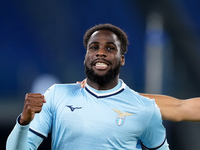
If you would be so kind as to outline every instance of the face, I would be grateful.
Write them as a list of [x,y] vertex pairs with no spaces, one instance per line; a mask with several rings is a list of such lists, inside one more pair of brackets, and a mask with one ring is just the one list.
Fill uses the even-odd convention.
[[120,54],[120,45],[121,45],[120,41],[116,35],[112,32],[107,30],[100,30],[93,33],[90,38],[87,45],[87,52],[85,56],[85,60],[84,62],[85,66],[85,70],[87,78],[94,82],[98,83],[99,84],[107,84],[115,78],[118,77],[121,66],[124,65],[124,56]]

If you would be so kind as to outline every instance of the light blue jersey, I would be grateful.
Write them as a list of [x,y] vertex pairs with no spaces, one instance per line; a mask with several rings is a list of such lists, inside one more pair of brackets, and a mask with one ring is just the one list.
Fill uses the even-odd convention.
[[[161,114],[157,106],[154,101],[139,95],[138,93],[132,90],[121,80],[119,83],[114,89],[103,91],[98,91],[92,88],[87,84],[85,88],[81,88],[79,84],[57,84],[48,89],[44,96],[47,102],[43,106],[42,111],[38,114],[36,114],[34,120],[31,122],[28,133],[29,149],[36,149],[43,139],[45,137],[51,132],[52,136],[52,150],[63,150],[67,149],[72,150],[107,150],[111,149],[122,150],[137,150],[142,148],[137,144],[139,140],[148,148],[159,148],[163,150],[169,150],[166,140],[166,136],[165,129],[162,124]],[[20,129],[19,123],[16,128]]]

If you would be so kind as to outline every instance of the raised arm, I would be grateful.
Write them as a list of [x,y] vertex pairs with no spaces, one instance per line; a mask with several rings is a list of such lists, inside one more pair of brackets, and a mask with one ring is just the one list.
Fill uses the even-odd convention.
[[7,140],[6,145],[6,150],[21,150],[36,149],[37,146],[41,143],[43,139],[38,136],[35,136],[35,135],[31,133],[31,137],[35,139],[29,143],[28,138],[29,125],[30,123],[33,119],[36,113],[40,113],[40,112],[42,109],[43,103],[46,103],[46,100],[45,100],[43,95],[35,93],[27,93],[25,97],[24,106],[23,113],[22,111],[21,117],[19,117],[16,124],[14,128],[10,134]]
[[164,120],[177,121],[185,121],[200,122],[200,98],[195,98],[187,99],[183,100],[168,96],[162,95],[147,94],[139,93],[143,96],[148,97],[151,99],[155,99],[155,101],[160,109],[162,116],[162,117]]

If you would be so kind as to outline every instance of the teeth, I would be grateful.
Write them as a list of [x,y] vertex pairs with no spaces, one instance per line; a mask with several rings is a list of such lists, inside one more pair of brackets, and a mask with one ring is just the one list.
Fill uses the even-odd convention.
[[107,67],[107,64],[99,62],[95,64],[97,65],[95,66],[106,67]]

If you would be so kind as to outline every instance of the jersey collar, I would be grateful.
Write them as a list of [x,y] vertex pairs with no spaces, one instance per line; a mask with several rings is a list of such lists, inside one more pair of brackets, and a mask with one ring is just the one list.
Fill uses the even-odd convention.
[[85,90],[95,97],[98,98],[103,98],[115,95],[120,93],[125,89],[126,85],[123,81],[124,80],[119,79],[119,81],[117,85],[113,88],[109,90],[97,90],[93,88],[87,84],[86,83]]

